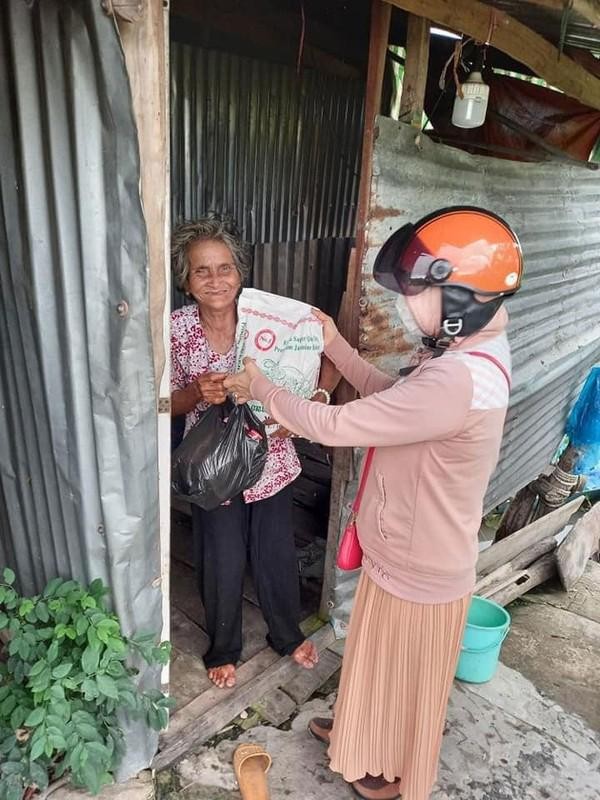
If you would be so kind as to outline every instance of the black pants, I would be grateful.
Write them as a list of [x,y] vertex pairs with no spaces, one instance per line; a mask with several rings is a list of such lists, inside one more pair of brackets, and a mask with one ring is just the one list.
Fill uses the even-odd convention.
[[305,638],[299,628],[300,605],[298,572],[292,522],[292,487],[288,486],[270,498],[245,505],[241,496],[234,498],[229,505],[207,512],[193,505],[193,526],[197,574],[200,592],[206,614],[207,631],[212,645],[203,659],[207,668],[238,662],[242,648],[242,618],[243,586],[248,550],[259,602],[269,630],[267,641],[275,651],[282,655],[290,654]]

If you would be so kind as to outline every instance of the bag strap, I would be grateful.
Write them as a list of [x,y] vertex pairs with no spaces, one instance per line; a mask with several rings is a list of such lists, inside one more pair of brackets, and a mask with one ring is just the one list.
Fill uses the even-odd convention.
[[491,354],[481,351],[467,351],[465,354],[485,359],[492,363],[501,371],[507,382],[509,391],[511,390],[512,384],[511,378],[508,371],[502,362]]
[[356,515],[359,511],[368,475],[374,455],[375,449],[374,447],[370,447],[367,452],[357,493],[351,507],[353,514]]

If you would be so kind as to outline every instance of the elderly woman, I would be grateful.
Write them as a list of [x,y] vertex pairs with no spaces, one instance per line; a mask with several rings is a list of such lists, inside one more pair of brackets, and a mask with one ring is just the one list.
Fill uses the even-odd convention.
[[375,448],[356,525],[363,551],[362,571],[352,613],[334,720],[313,719],[309,727],[314,736],[328,744],[332,770],[340,772],[359,796],[368,800],[427,800],[434,785],[447,704],[474,582],[478,535],[486,486],[498,458],[510,387],[510,354],[505,331],[508,316],[500,303],[520,287],[521,257],[517,239],[504,222],[484,211],[458,208],[446,210],[398,231],[380,251],[375,267],[375,280],[398,293],[397,306],[404,337],[426,345],[416,365],[400,379],[388,376],[367,363],[342,338],[331,319],[322,314],[326,353],[363,398],[337,408],[315,407],[270,383],[250,358],[244,370],[224,383],[242,399],[257,399],[288,429],[327,445]]
[[[204,658],[209,678],[220,688],[235,686],[235,667],[242,649],[242,616],[243,586],[248,550],[259,602],[268,626],[268,642],[278,654],[289,654],[299,665],[310,669],[318,662],[318,654],[313,643],[305,639],[299,627],[300,606],[298,573],[292,522],[292,484],[301,471],[299,460],[288,432],[280,428],[270,439],[267,461],[261,478],[254,486],[215,510],[207,511],[192,506],[192,520],[199,587],[205,610],[210,647]],[[172,240],[172,258],[177,286],[195,301],[171,314],[171,364],[172,416],[186,415],[185,434],[209,405],[225,402],[224,378],[233,371],[235,358],[236,303],[248,265],[248,252],[233,225],[216,216],[180,225],[174,232]],[[329,396],[325,391],[314,400]]]

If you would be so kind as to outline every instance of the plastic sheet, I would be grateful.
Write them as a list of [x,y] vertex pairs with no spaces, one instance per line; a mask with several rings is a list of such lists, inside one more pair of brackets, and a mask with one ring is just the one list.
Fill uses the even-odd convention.
[[566,426],[566,433],[572,446],[580,453],[574,468],[574,472],[587,477],[586,491],[594,491],[600,489],[600,367],[594,367],[591,371],[576,403],[569,415]]

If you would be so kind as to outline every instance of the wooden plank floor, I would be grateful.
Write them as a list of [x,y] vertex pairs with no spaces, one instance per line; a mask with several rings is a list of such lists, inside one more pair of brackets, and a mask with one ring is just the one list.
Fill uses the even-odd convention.
[[274,689],[280,690],[277,713],[281,710],[281,700],[284,694],[295,702],[287,705],[287,712],[290,716],[295,710],[297,702],[293,694],[303,698],[309,696],[340,667],[341,659],[327,648],[334,643],[334,633],[330,625],[325,624],[311,636],[321,655],[320,665],[309,673],[288,657],[280,658],[269,648],[265,648],[238,669],[238,683],[234,689],[221,690],[214,687],[208,688],[173,715],[169,728],[160,738],[160,749],[153,762],[153,768],[159,770],[170,766],[217,733],[244,710],[250,706],[265,708],[265,719],[273,714],[272,702]]
[[[173,652],[171,663],[170,691],[175,700],[177,711],[211,686],[202,661],[209,644],[205,628],[205,614],[200,599],[193,561],[193,546],[190,519],[186,514],[176,510],[172,513],[171,561],[171,637]],[[266,647],[267,626],[260,610],[252,580],[248,573],[245,583],[243,607],[243,649],[240,662],[246,663]],[[320,580],[302,578],[301,586],[302,617],[307,618],[319,609]],[[300,553],[305,552],[305,547],[314,547],[315,536],[309,532],[306,517],[310,512],[300,507],[296,520],[297,544]]]
[[193,545],[189,505],[175,500],[172,511],[171,637],[173,649],[171,664],[170,691],[176,703],[168,731],[161,737],[161,752],[157,755],[156,766],[160,768],[174,762],[194,746],[208,739],[248,706],[258,709],[265,720],[277,725],[292,715],[301,699],[309,696],[339,668],[342,659],[328,648],[335,645],[331,626],[316,630],[320,624],[314,616],[319,606],[327,528],[331,470],[328,454],[324,448],[300,441],[297,445],[304,472],[294,486],[294,530],[298,554],[303,625],[306,635],[312,634],[322,654],[320,665],[309,674],[289,658],[280,658],[266,644],[267,628],[260,610],[251,576],[247,576],[244,588],[243,613],[243,648],[236,689],[218,690],[208,680],[202,658],[209,644],[205,628],[205,617],[199,595],[193,557]]

